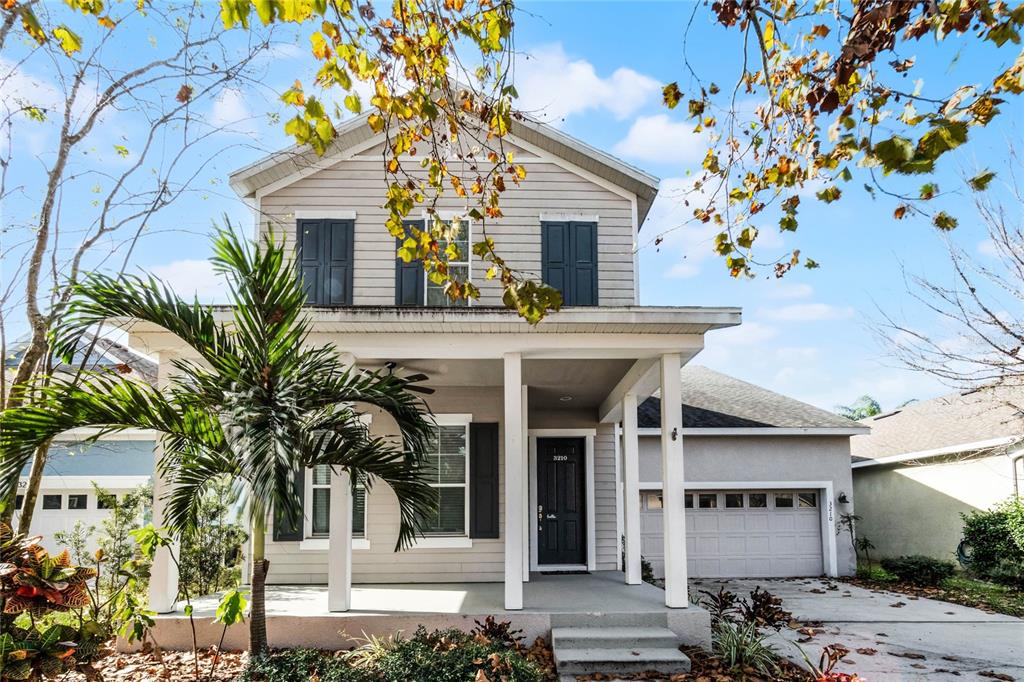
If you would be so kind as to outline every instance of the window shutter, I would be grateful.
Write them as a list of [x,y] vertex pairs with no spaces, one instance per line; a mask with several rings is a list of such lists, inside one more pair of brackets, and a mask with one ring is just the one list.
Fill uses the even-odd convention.
[[323,224],[321,220],[298,220],[296,227],[296,243],[299,272],[305,287],[308,304],[318,304],[322,298],[322,283],[323,279],[322,268]]
[[584,223],[572,222],[570,226],[570,241],[572,252],[572,268],[573,276],[572,289],[574,299],[572,305],[581,306],[596,306],[598,302],[597,226],[595,223]]
[[273,535],[274,541],[301,541],[303,537],[305,490],[305,471],[300,468],[293,472],[293,484],[299,503],[299,513],[296,519],[288,519],[281,513],[276,510],[274,514]]
[[572,296],[569,286],[571,278],[570,274],[569,251],[569,224],[561,222],[542,223],[542,278],[544,283],[562,292],[563,305],[572,305]]
[[495,539],[499,537],[499,458],[498,454],[499,430],[497,423],[470,423],[470,538]]
[[354,242],[354,220],[297,220],[297,232],[296,247],[298,251],[298,264],[306,289],[308,303],[314,305],[352,305],[354,264],[353,252]]
[[[400,258],[396,258],[395,283],[395,306],[425,306],[425,277],[421,260],[415,260],[407,263]],[[411,221],[404,224],[408,227],[413,227],[423,230],[423,221]],[[396,239],[396,250],[402,246],[402,239]]]
[[544,283],[557,289],[562,293],[564,306],[598,306],[598,285],[597,224],[585,222],[544,222],[542,226],[542,276]]
[[354,220],[326,220],[325,225],[324,266],[325,276],[321,302],[330,305],[352,305],[353,297],[353,280]]

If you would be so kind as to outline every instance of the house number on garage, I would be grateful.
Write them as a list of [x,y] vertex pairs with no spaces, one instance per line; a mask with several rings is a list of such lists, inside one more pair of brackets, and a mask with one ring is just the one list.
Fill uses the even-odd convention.
[[828,513],[828,521],[831,525],[834,519],[833,514],[833,501],[829,498],[827,507]]

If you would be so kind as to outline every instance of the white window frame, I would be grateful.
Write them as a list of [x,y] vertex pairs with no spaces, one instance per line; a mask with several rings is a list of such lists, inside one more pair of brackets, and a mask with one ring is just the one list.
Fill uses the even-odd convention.
[[[436,426],[463,426],[465,430],[466,441],[465,454],[465,477],[463,485],[465,494],[464,503],[464,531],[460,534],[433,532],[424,532],[423,537],[416,540],[416,547],[427,548],[457,548],[473,546],[469,537],[470,523],[470,499],[471,463],[469,454],[470,444],[470,425],[472,421],[472,414],[435,414],[434,421]],[[430,483],[431,488],[458,488],[461,484],[445,483]]]
[[[452,265],[465,265],[467,269],[467,281],[472,281],[473,272],[472,251],[472,238],[474,221],[468,218],[464,213],[453,211],[439,211],[432,214],[424,211],[423,216],[424,229],[427,228],[435,215],[445,222],[450,222],[458,217],[461,222],[466,224],[467,236],[467,246],[466,253],[462,254],[465,260],[448,263]],[[428,290],[431,284],[428,274],[425,269],[423,273],[424,283],[423,293],[424,297],[422,303],[424,307],[428,307]],[[466,307],[473,307],[473,300],[466,298]],[[449,304],[443,307],[462,307]]]
[[[303,534],[300,549],[326,550],[329,535],[312,535],[312,512],[313,496],[312,492],[315,487],[330,489],[330,484],[313,485],[313,467],[306,467],[304,481],[304,499],[309,500],[309,513],[304,513]],[[369,498],[362,484],[357,484],[357,487],[364,490],[364,517],[363,522],[364,531],[361,536],[352,535],[353,549],[369,549],[369,542],[367,529]]]

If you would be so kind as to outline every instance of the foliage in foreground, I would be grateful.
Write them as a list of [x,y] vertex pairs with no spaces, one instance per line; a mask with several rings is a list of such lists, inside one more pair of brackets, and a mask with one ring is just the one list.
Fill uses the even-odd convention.
[[849,581],[871,589],[881,589],[910,594],[1018,617],[1024,617],[1024,591],[973,577],[962,572],[957,573],[942,581],[937,587],[923,587],[901,582],[892,574],[877,566],[871,568],[860,566],[856,578]]
[[455,629],[428,632],[422,625],[409,640],[398,637],[386,639],[369,638],[362,646],[350,652],[337,655],[310,649],[285,650],[253,657],[241,678],[241,682],[304,682],[314,679],[324,682],[389,682],[393,680],[421,680],[433,682],[484,682],[500,680],[510,682],[542,682],[551,676],[550,666],[539,646],[526,650],[517,631],[511,631],[507,622],[499,623],[489,617],[468,633]]
[[967,568],[974,575],[1011,587],[1024,588],[1024,500],[1012,498],[998,505],[994,509],[962,515],[964,523],[963,538],[969,549]]
[[137,587],[136,566],[130,561],[114,569],[118,585],[112,592],[101,596],[98,588],[101,583],[100,569],[105,563],[102,551],[96,553],[93,567],[73,564],[69,551],[53,556],[39,544],[40,538],[14,534],[8,526],[0,524],[0,674],[0,680],[36,680],[76,670],[92,672],[91,663],[106,653],[107,643],[116,633],[132,641],[138,638],[152,622],[150,613],[142,609],[134,595]]

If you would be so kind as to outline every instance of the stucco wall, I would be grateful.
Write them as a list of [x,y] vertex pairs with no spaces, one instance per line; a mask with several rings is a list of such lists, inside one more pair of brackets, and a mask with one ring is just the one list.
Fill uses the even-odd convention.
[[962,513],[988,509],[1011,495],[1013,491],[1013,473],[1009,459],[1002,455],[962,460],[948,458],[923,464],[910,463],[853,469],[854,488],[859,516],[858,533],[870,539],[877,548],[872,552],[877,557],[922,554],[946,560],[955,560],[955,551],[962,534]]
[[[837,521],[841,513],[853,513],[853,496],[848,436],[683,436],[684,475],[686,482],[776,482],[831,481],[836,498],[842,491],[852,500],[850,504],[836,504],[834,517]],[[641,483],[661,483],[660,438],[647,436],[640,438],[640,466],[639,477]],[[851,574],[855,569],[855,556],[847,536],[837,536],[837,561],[840,574]]]

